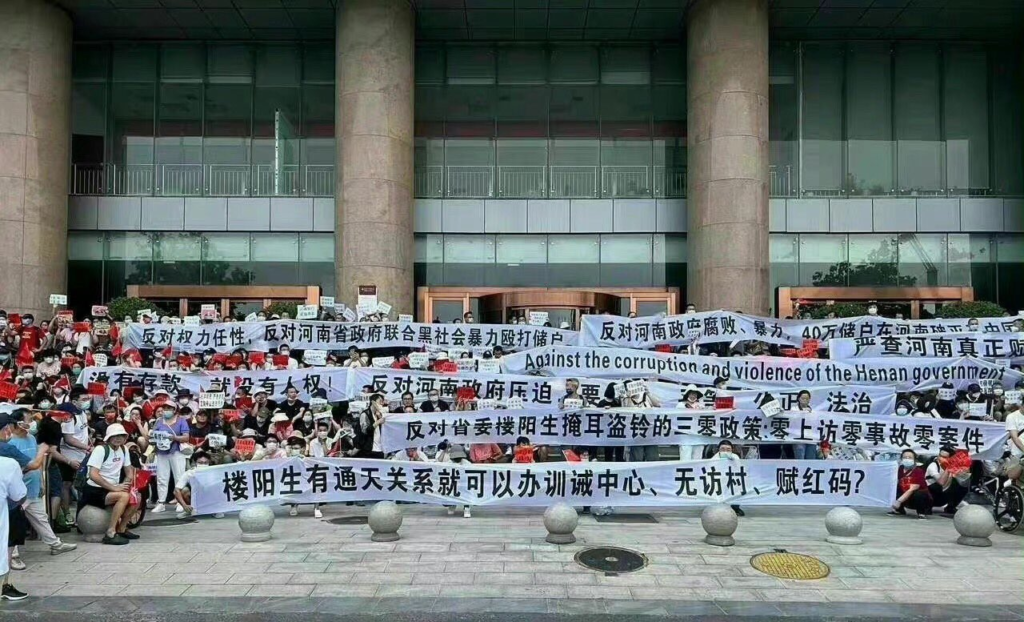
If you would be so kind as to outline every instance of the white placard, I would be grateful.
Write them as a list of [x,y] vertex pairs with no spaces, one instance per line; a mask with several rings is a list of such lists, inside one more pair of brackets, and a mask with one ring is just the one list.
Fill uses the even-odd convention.
[[956,396],[956,390],[949,388],[939,388],[937,392],[939,400],[950,401],[954,400]]
[[202,304],[200,307],[200,312],[212,311],[216,311],[216,306],[213,304]]
[[473,372],[477,371],[477,363],[476,359],[468,358],[460,358],[455,360],[456,366],[460,372]]
[[91,315],[95,317],[104,317],[108,316],[109,312],[108,307],[103,305],[93,305],[91,308]]
[[330,404],[327,399],[318,397],[314,397],[309,400],[309,405],[312,410],[316,410],[321,409],[326,407]]
[[206,438],[208,447],[212,449],[217,449],[225,447],[227,443],[227,439],[226,435],[222,434],[208,434]]
[[425,352],[410,352],[407,357],[410,367],[414,369],[426,369],[429,363],[429,354]]
[[153,313],[151,309],[142,309],[144,310],[139,310],[137,313],[137,317],[141,319],[142,317],[147,316],[152,317]]
[[62,305],[60,306],[67,305],[67,296],[62,294],[51,294],[49,297],[49,303],[54,306]]
[[96,367],[106,367],[108,362],[108,358],[106,354],[97,353],[93,356]]
[[361,305],[370,308],[376,309],[378,305],[378,299],[376,293],[371,294],[357,294],[357,306]]
[[213,410],[222,408],[225,402],[225,394],[221,392],[202,392],[199,396],[199,405],[200,409],[204,410],[208,409]]
[[319,299],[319,304],[321,308],[333,308],[335,305],[335,298],[332,296],[321,296]]
[[782,405],[778,400],[773,398],[773,399],[766,402],[759,407],[761,411],[765,416],[770,417],[777,415],[783,412]]
[[529,324],[535,326],[542,326],[546,324],[549,320],[549,312],[532,312],[532,310],[529,314]]
[[383,315],[388,315],[392,309],[392,305],[384,302],[378,302],[377,308],[377,312]]
[[488,398],[490,399],[479,399],[477,403],[477,410],[493,410],[497,408],[497,400]]
[[317,421],[328,420],[332,418],[332,414],[331,414],[330,410],[323,411],[314,413],[314,420]]
[[361,303],[357,305],[357,313],[360,318],[369,316],[377,312],[377,304]]
[[1005,404],[1022,404],[1022,396],[1024,393],[1020,390],[1011,390],[1005,392],[1003,397]]
[[991,393],[993,388],[995,384],[995,381],[991,379],[979,379],[979,385],[981,388],[983,393]]
[[987,416],[987,404],[983,402],[979,403],[968,403],[968,412],[971,418],[983,418]]
[[523,398],[519,396],[512,396],[507,399],[506,404],[506,408],[510,410],[520,410],[524,408]]
[[168,321],[169,324],[174,325],[180,325],[181,323],[181,319],[177,317],[170,317]]
[[348,411],[350,415],[361,413],[367,409],[369,405],[368,401],[357,400],[349,401],[349,409]]
[[687,329],[686,333],[688,338],[694,341],[698,340],[702,334],[702,329]]
[[254,322],[258,320],[258,317],[256,313],[250,313],[245,316],[245,321],[248,322]]
[[183,319],[183,324],[187,326],[197,326],[201,324],[201,320],[199,316],[185,316]]
[[304,351],[303,358],[304,362],[312,366],[322,366],[326,365],[327,355],[327,350],[308,349]]
[[303,320],[316,319],[318,314],[318,305],[299,305],[297,308],[296,319]]
[[578,398],[567,398],[563,400],[563,408],[567,410],[574,410],[579,409],[583,407],[583,400]]
[[352,322],[356,321],[357,317],[356,313],[350,308],[346,308],[342,311],[342,315],[347,321]]
[[468,353],[470,351],[468,349],[460,347],[452,347],[447,350],[447,357],[451,360],[456,360],[461,358],[464,353]]
[[500,362],[495,359],[479,359],[477,365],[477,372],[484,373],[497,374],[501,373]]
[[414,320],[413,315],[409,314],[400,314],[398,317],[398,322],[403,323],[412,323]]
[[647,388],[646,383],[642,380],[633,380],[625,383],[626,393],[630,398],[641,396],[646,392]]
[[200,320],[216,320],[218,317],[218,312],[214,309],[204,309],[200,311]]
[[384,368],[390,368],[395,361],[395,356],[389,356],[387,357],[377,357],[373,358],[371,362],[373,367]]

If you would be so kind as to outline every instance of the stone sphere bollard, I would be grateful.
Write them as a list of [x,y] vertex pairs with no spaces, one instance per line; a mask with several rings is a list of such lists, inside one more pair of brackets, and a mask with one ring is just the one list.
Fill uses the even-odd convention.
[[543,517],[543,523],[548,532],[545,541],[552,544],[571,544],[577,541],[573,533],[578,524],[578,515],[575,509],[564,503],[556,503],[545,510]]
[[238,517],[238,524],[242,533],[241,542],[263,542],[272,539],[271,531],[275,522],[275,517],[271,508],[265,505],[252,505],[241,510]]
[[827,542],[843,545],[859,545],[864,542],[859,536],[863,526],[862,516],[854,509],[847,507],[835,507],[826,514],[825,525],[829,534],[826,538]]
[[398,531],[404,521],[401,510],[397,504],[391,501],[382,501],[375,504],[369,512],[368,524],[373,532],[371,540],[377,542],[392,542],[400,539]]
[[725,504],[716,504],[705,507],[701,514],[701,524],[707,535],[704,540],[708,544],[716,546],[731,546],[736,543],[732,535],[736,531],[738,524],[738,516],[730,506]]
[[83,536],[82,541],[89,543],[101,543],[106,533],[110,523],[111,516],[110,511],[91,506],[85,506],[78,512],[76,521],[77,525]]
[[956,542],[961,545],[977,547],[990,547],[992,543],[989,537],[996,529],[996,524],[992,513],[984,507],[979,505],[965,505],[956,512],[954,518],[954,525],[960,536]]

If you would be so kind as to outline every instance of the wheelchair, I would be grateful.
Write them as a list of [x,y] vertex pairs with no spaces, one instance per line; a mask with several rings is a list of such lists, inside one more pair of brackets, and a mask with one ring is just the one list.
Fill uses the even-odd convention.
[[980,486],[975,490],[980,494],[992,505],[995,522],[1000,530],[1007,533],[1015,532],[1024,522],[1024,493],[1017,482],[1004,477],[1005,461],[983,461],[984,475]]

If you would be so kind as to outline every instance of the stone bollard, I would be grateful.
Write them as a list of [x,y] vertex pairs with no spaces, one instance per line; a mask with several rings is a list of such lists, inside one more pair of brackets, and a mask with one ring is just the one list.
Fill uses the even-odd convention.
[[984,507],[979,505],[965,505],[955,512],[954,525],[960,535],[956,543],[961,545],[977,547],[990,547],[992,543],[989,537],[996,529],[996,524],[992,513]]
[[401,510],[397,504],[391,501],[382,501],[375,504],[369,512],[368,524],[373,532],[371,540],[375,542],[392,542],[400,539],[398,531],[404,521]]
[[265,505],[252,505],[241,510],[238,517],[238,524],[242,533],[241,542],[262,542],[270,540],[272,536],[271,531],[275,522],[275,516],[271,508]]
[[701,524],[707,535],[704,540],[708,544],[716,546],[731,546],[736,543],[732,535],[736,531],[738,524],[738,516],[730,506],[725,504],[716,504],[705,507],[701,515]]
[[826,542],[843,545],[859,545],[864,542],[859,536],[863,526],[862,516],[854,509],[847,507],[835,507],[826,514],[825,525],[829,534],[826,538]]
[[543,523],[548,532],[545,541],[552,544],[571,544],[576,542],[576,538],[573,533],[578,524],[578,515],[575,509],[564,503],[556,503],[545,510],[543,517]]
[[111,515],[110,511],[91,506],[85,506],[78,512],[76,521],[77,525],[83,536],[82,541],[89,543],[101,543],[109,527]]

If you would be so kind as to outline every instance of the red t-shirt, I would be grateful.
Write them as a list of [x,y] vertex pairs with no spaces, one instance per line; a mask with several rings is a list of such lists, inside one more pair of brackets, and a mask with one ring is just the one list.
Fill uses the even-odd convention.
[[918,485],[920,490],[928,492],[924,469],[916,466],[908,472],[901,466],[898,473],[898,490],[899,494],[903,494],[913,485]]
[[25,327],[22,327],[19,333],[22,344],[27,344],[29,349],[34,351],[34,350],[38,349],[45,335],[41,328],[34,326],[29,326]]

